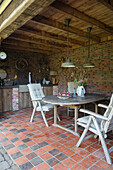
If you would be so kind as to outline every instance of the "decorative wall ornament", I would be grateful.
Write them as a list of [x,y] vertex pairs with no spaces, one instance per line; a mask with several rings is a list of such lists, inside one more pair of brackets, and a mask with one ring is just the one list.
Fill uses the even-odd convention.
[[16,69],[21,70],[19,71],[23,71],[27,69],[28,68],[28,64],[27,60],[23,58],[19,58],[16,62],[15,65]]

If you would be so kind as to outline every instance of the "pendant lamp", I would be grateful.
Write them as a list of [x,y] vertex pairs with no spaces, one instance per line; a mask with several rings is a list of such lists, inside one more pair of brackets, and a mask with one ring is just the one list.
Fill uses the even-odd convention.
[[92,66],[92,68],[96,66],[94,64],[90,62],[90,33],[92,29],[92,27],[90,27],[86,30],[88,30],[88,59],[87,63],[86,63],[82,66],[86,68],[91,68]]
[[70,61],[69,54],[69,24],[71,20],[70,19],[66,19],[65,22],[67,26],[67,53],[66,62],[62,63],[61,67],[67,67],[67,68],[71,67],[75,67],[75,65]]

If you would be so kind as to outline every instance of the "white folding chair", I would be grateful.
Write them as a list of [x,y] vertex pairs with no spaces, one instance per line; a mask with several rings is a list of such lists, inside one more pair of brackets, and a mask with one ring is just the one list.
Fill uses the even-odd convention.
[[[88,130],[89,130],[95,134],[98,135],[102,145],[106,158],[106,159],[109,164],[112,164],[108,149],[107,148],[104,138],[108,137],[107,136],[107,132],[111,131],[112,129],[113,131],[113,94],[112,94],[110,102],[108,106],[102,105],[104,104],[99,104],[99,106],[101,106],[105,108],[106,108],[106,110],[103,116],[88,110],[84,109],[80,109],[79,111],[89,114],[91,116],[87,116],[80,118],[77,119],[77,124],[85,128],[77,144],[77,147],[79,147],[83,140],[84,138],[84,140],[89,138],[93,136],[91,135],[90,135],[85,138],[85,136]],[[112,148],[113,150],[113,147]]]
[[[44,121],[47,127],[48,127],[48,125],[45,115],[44,111],[45,112],[46,112],[50,110],[51,108],[52,110],[54,106],[50,104],[44,103],[42,100],[42,98],[46,97],[45,96],[44,94],[40,83],[36,84],[38,83],[33,83],[35,84],[29,84],[27,85],[30,93],[31,98],[33,105],[33,109],[34,107],[31,117],[30,122],[34,121],[33,120],[33,116],[34,118],[35,111],[40,111],[42,115]],[[59,122],[60,120],[60,119],[58,115],[57,115]]]

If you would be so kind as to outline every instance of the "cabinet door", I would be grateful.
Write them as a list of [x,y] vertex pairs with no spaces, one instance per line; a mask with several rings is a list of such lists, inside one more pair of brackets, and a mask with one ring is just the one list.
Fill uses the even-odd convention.
[[28,108],[26,107],[31,107],[32,106],[31,99],[29,93],[30,92],[20,92],[19,95],[19,109]]
[[45,96],[49,96],[53,95],[53,87],[51,86],[46,86],[48,87],[44,87],[43,89]]
[[12,109],[12,89],[2,89],[3,91],[2,95],[4,96],[2,96],[3,102],[3,111],[11,111]]

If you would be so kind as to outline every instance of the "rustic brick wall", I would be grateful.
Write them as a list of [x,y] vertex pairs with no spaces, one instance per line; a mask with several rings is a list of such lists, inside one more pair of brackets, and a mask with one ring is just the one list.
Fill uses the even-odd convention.
[[[48,67],[49,65],[49,61],[46,56],[47,55],[38,54],[36,53],[24,52],[12,50],[5,50],[5,51],[7,54],[7,59],[3,61],[0,61],[1,68],[3,68],[7,73],[7,79],[10,79],[11,81],[11,85],[14,81],[14,84],[27,84],[28,82],[28,73],[31,72],[32,74],[32,82],[41,82],[41,80],[45,77],[47,79],[48,79],[49,71]],[[20,58],[23,58],[27,60],[28,64],[28,67],[23,71],[17,69],[15,65],[16,61]],[[15,74],[17,74],[17,80],[14,80]]]
[[83,68],[83,64],[86,63],[88,54],[87,49],[87,47],[77,49],[70,51],[70,57],[71,61],[75,63],[76,67],[77,68],[61,68],[61,63],[62,57],[66,58],[66,52],[56,54],[49,56],[51,62],[50,63],[50,68],[53,70],[57,70],[58,72],[59,86],[59,90],[62,90],[67,89],[67,82],[69,81],[73,81],[73,77],[72,79],[71,74],[73,72],[76,74],[74,75],[79,74],[83,71],[86,71],[88,75],[88,79],[86,88],[87,92],[105,94],[109,96],[113,93],[113,41],[108,41],[108,42],[96,44],[97,45],[92,45],[90,49],[91,52],[90,57],[90,61],[95,64],[96,67],[94,68],[85,69]]
[[[73,81],[73,77],[72,79],[71,74],[73,72],[76,74],[74,75],[79,74],[83,71],[85,70],[87,72],[88,76],[87,86],[86,88],[87,92],[91,92],[96,93],[105,94],[109,96],[113,93],[113,41],[108,41],[108,42],[96,44],[91,46],[91,50],[90,61],[95,64],[96,68],[85,69],[81,66],[87,61],[88,52],[87,51],[87,47],[85,47],[77,49],[70,51],[70,57],[71,61],[75,63],[76,67],[77,68],[61,68],[62,57],[66,58],[67,54],[64,52],[56,54],[51,55],[47,57],[47,55],[43,55],[35,53],[15,51],[13,50],[7,50],[6,52],[8,56],[6,60],[2,61],[0,61],[1,68],[5,69],[7,73],[7,78],[9,78],[14,81],[14,75],[18,73],[24,85],[24,82],[28,81],[28,72],[30,71],[32,74],[32,82],[41,82],[41,81],[44,77],[48,79],[50,79],[48,67],[46,66],[49,66],[51,70],[56,70],[58,71],[58,75],[57,77],[59,81],[59,90],[62,90],[67,89],[67,82],[69,81]],[[15,63],[17,59],[21,58],[21,57],[26,59],[27,60],[29,65],[27,69],[24,71],[18,71],[15,66]]]

